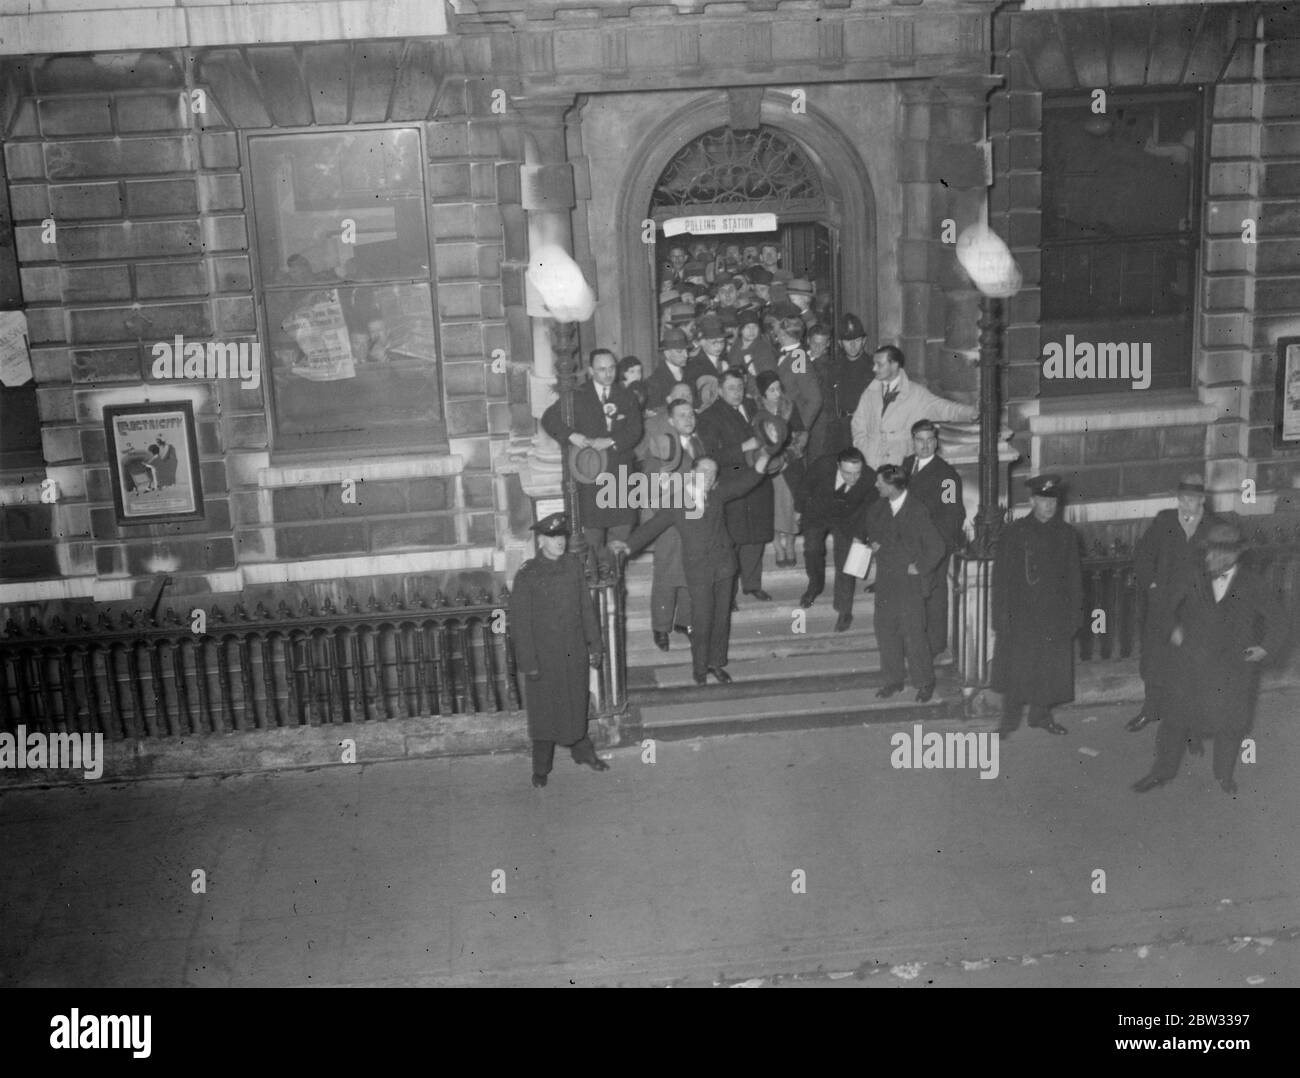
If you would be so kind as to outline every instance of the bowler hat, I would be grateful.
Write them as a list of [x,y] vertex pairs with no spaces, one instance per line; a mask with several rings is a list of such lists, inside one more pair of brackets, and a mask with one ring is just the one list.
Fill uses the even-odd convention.
[[665,350],[670,349],[688,349],[690,345],[689,340],[684,331],[676,326],[672,326],[663,332],[660,339],[660,348]]
[[694,320],[695,314],[695,309],[692,303],[674,303],[669,309],[669,315],[671,320],[674,325],[683,325]]
[[813,285],[806,279],[802,278],[792,278],[786,286],[787,292],[792,295],[797,294],[812,296],[814,293]]
[[1034,496],[1053,498],[1059,498],[1064,485],[1062,477],[1052,474],[1047,474],[1027,479],[1027,485]]
[[702,338],[713,339],[725,337],[725,330],[721,321],[717,315],[712,313],[708,313],[700,317],[696,325],[698,336]]
[[608,455],[606,449],[597,449],[591,446],[571,446],[569,451],[570,469],[577,482],[588,484],[595,483],[600,475],[608,470]]
[[756,433],[768,451],[774,453],[784,446],[789,436],[789,428],[785,419],[779,415],[768,412],[761,408],[753,424]]
[[551,536],[568,535],[570,531],[567,514],[560,512],[555,512],[531,525],[531,530],[537,534]]

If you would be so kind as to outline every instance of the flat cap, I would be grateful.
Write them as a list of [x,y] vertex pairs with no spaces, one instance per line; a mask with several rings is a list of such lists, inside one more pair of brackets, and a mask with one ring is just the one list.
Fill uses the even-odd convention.
[[1026,481],[1032,495],[1043,497],[1058,498],[1065,485],[1059,475],[1048,474],[1031,478]]
[[560,512],[549,515],[533,524],[530,529],[540,535],[555,536],[569,534],[569,524],[567,514]]

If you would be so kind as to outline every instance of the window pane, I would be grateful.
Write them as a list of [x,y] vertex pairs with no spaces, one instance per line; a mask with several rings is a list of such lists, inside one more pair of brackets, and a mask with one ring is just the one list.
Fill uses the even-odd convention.
[[319,445],[353,446],[365,444],[424,447],[445,443],[430,286],[423,284],[270,291],[265,302],[273,357],[273,386],[278,450]]
[[264,286],[327,282],[428,277],[429,263],[419,136],[414,129],[258,137],[249,139],[260,265]]

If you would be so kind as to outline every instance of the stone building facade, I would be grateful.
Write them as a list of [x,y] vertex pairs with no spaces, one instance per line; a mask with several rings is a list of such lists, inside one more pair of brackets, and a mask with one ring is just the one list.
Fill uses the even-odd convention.
[[[975,400],[978,297],[957,269],[948,227],[989,217],[1025,270],[1025,289],[1007,304],[1005,395],[1018,473],[1059,468],[1075,483],[1074,516],[1115,534],[1164,505],[1177,472],[1202,466],[1222,499],[1253,478],[1258,498],[1243,511],[1270,513],[1299,482],[1300,446],[1282,449],[1273,435],[1275,350],[1300,305],[1296,195],[1300,22],[1279,4],[1066,11],[949,0],[810,0],[659,4],[483,0],[446,6],[317,0],[311,26],[279,3],[69,4],[49,0],[41,17],[18,24],[0,15],[0,108],[6,216],[0,222],[0,309],[26,312],[33,380],[3,389],[0,614],[25,617],[55,605],[146,598],[169,576],[169,595],[240,595],[245,599],[496,589],[528,554],[536,503],[559,495],[560,454],[536,423],[554,393],[555,356],[525,273],[531,250],[552,241],[569,248],[598,293],[596,318],[582,328],[582,346],[655,356],[652,267],[643,237],[654,188],[675,154],[710,131],[771,131],[795,146],[822,182],[817,221],[837,242],[837,307],[862,315],[871,336],[903,346],[914,375],[945,396]],[[1203,172],[1193,276],[1192,335],[1185,384],[1121,393],[1055,396],[1043,393],[1044,115],[1057,98],[1101,88],[1120,94],[1187,89],[1205,103],[1189,159]],[[291,200],[259,153],[366,157],[365,146],[419,147],[418,176],[396,149],[375,177],[399,224],[377,226],[381,241],[424,253],[405,269],[325,282],[353,298],[348,327],[356,344],[358,296],[383,292],[420,325],[411,382],[362,361],[347,394],[306,394],[278,369],[289,286],[286,237],[335,205],[298,180]],[[116,510],[103,408],[143,402],[189,402],[195,417],[202,519],[124,524]],[[153,347],[175,340],[259,343],[266,367],[256,388],[230,378],[156,379]],[[353,205],[364,232],[366,189],[338,164]],[[310,429],[315,400],[339,412],[328,435]],[[1258,243],[1242,243],[1244,218],[1258,221]],[[340,152],[325,137],[357,137]]]

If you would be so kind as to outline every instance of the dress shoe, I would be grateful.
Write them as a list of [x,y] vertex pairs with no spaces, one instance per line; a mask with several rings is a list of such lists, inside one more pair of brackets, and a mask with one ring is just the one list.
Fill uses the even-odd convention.
[[548,777],[547,775],[534,773],[532,776],[532,786],[539,788],[547,786]]
[[666,652],[670,649],[670,642],[668,634],[664,632],[653,631],[652,634],[655,645],[660,650]]
[[840,613],[834,627],[834,632],[843,632],[849,629],[853,620],[853,614]]
[[1237,793],[1238,789],[1237,785],[1232,778],[1221,780],[1220,785],[1223,790],[1230,795],[1234,795]]
[[729,673],[722,667],[710,667],[709,672],[713,674],[716,679],[719,683],[727,684],[732,683],[733,679]]
[[594,771],[601,772],[609,770],[609,764],[602,760],[597,756],[593,755],[592,759],[580,761]]
[[799,601],[800,608],[807,609],[814,605],[816,599],[819,593],[810,590],[804,592]]
[[1153,774],[1149,774],[1132,785],[1131,789],[1135,792],[1144,793],[1164,784],[1168,781]]
[[1069,733],[1068,729],[1054,720],[1050,719],[1038,727],[1045,731],[1055,735],[1064,735]]
[[706,674],[697,674],[693,674],[694,683],[700,686],[704,686],[707,682],[707,678]]
[[905,687],[904,683],[892,683],[884,686],[876,692],[875,697],[881,699],[886,699],[891,697],[902,691]]
[[1140,712],[1125,724],[1125,729],[1131,732],[1138,732],[1143,729],[1154,721],[1151,716],[1144,712]]
[[771,601],[771,595],[761,588],[754,590],[747,590],[743,593],[761,601]]
[[916,702],[924,703],[928,702],[932,699],[935,690],[935,686],[932,682],[931,684],[921,687],[918,691],[915,698]]

